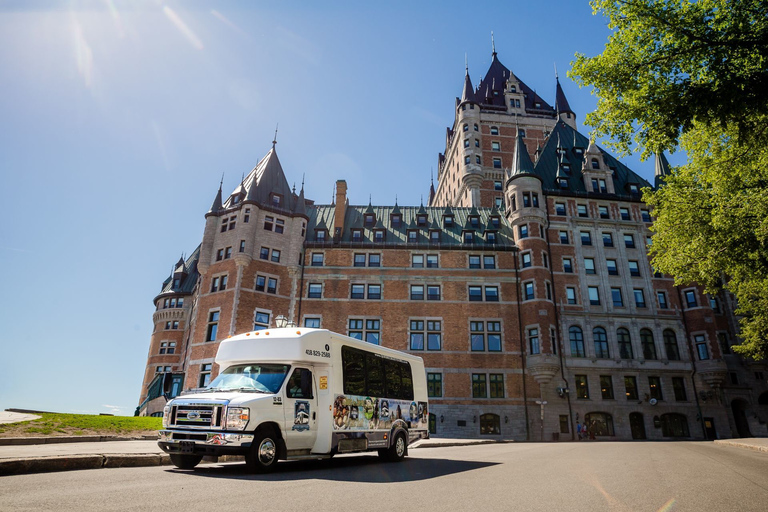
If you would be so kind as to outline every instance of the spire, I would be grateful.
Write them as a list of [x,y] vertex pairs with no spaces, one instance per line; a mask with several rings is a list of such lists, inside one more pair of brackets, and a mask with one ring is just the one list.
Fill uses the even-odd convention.
[[575,117],[575,114],[571,108],[568,102],[561,86],[557,72],[555,67],[556,81],[556,88],[555,109],[557,112],[559,117],[560,115],[570,113]]
[[223,177],[223,173],[222,176],[219,189],[212,205],[208,213],[217,213],[222,207],[222,195]]
[[526,174],[533,174],[534,170],[534,167],[526,148],[522,135],[518,128],[517,133],[515,150],[511,172],[511,176],[516,176]]
[[495,46],[495,43],[493,31],[491,31],[492,47],[492,57],[494,57],[495,58],[497,54]]
[[303,180],[302,182],[302,187],[299,194],[294,211],[297,214],[307,216],[306,209],[304,191]]
[[274,137],[272,143],[272,147],[274,148],[277,142],[277,138],[278,128],[279,124],[276,123],[276,128]]
[[465,68],[465,76],[463,89],[462,93],[461,102],[475,102],[475,98],[474,89],[472,85],[470,77],[468,73],[468,69]]
[[668,176],[671,175],[670,165],[663,152],[655,154],[655,179],[654,184],[655,188],[659,188],[663,184],[663,180]]
[[435,196],[435,192],[432,169],[430,171],[430,180],[431,182],[430,187],[430,191],[428,203],[430,205],[432,205],[433,200]]

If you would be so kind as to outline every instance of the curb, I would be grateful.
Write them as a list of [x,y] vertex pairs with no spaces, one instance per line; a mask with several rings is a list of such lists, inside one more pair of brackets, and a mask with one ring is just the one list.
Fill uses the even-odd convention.
[[714,440],[714,444],[736,447],[755,451],[768,453],[768,446],[762,445],[758,445],[729,440]]
[[490,444],[500,444],[513,443],[516,441],[510,440],[475,440],[471,441],[462,441],[426,442],[420,441],[412,444],[407,448],[434,448],[449,447],[466,446]]
[[35,473],[107,468],[136,467],[171,465],[170,458],[164,454],[133,454],[129,455],[115,454],[95,455],[74,455],[47,457],[10,459],[0,460],[0,476],[17,475]]
[[149,436],[133,437],[105,436],[71,436],[49,437],[18,437],[0,438],[0,446],[17,445],[29,445],[48,444],[69,443],[92,442],[123,441],[150,440],[157,440],[157,435],[147,435]]

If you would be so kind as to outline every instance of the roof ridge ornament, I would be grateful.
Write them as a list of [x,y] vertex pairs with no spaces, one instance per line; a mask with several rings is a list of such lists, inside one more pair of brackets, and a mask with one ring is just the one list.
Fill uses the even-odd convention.
[[495,46],[495,42],[493,30],[492,32],[491,30],[492,48],[492,55],[494,58],[497,54]]
[[279,123],[276,123],[276,127],[274,137],[272,143],[272,147],[274,148],[277,142],[277,135],[278,131]]

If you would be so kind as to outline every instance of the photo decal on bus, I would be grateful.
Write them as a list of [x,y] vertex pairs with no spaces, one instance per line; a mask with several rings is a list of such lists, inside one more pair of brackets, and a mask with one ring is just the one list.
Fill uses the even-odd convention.
[[295,410],[294,425],[292,426],[292,430],[301,431],[309,430],[310,404],[308,401],[303,401],[297,400],[295,404]]
[[333,430],[347,430],[351,431],[372,430],[389,430],[397,420],[402,420],[408,423],[410,428],[427,428],[428,422],[428,407],[426,402],[421,402],[364,396],[337,394],[334,399],[333,412]]

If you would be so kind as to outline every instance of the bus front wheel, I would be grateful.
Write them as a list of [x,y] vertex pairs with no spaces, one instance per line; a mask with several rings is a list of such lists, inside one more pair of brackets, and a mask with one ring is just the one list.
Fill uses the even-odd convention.
[[265,431],[258,431],[255,436],[251,447],[245,455],[246,465],[251,472],[264,473],[269,472],[275,469],[278,460],[279,446],[278,439],[273,432]]

